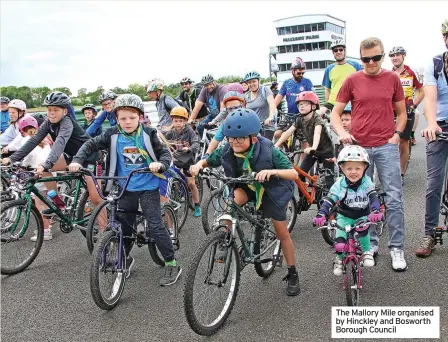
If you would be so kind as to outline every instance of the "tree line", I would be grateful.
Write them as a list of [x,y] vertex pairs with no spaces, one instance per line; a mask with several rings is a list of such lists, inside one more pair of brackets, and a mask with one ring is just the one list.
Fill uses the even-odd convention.
[[[144,101],[148,101],[149,99],[146,92],[146,85],[134,83],[125,88],[115,87],[111,89],[106,89],[99,85],[96,90],[90,92],[85,88],[78,89],[77,93],[73,93],[68,87],[59,87],[51,89],[47,87],[10,86],[0,87],[0,92],[1,96],[5,96],[11,99],[21,99],[27,104],[27,108],[34,108],[42,106],[45,96],[54,91],[62,91],[71,97],[73,106],[81,106],[87,103],[92,103],[99,106],[98,98],[101,93],[106,90],[112,90],[117,94],[132,93],[141,97]],[[164,92],[172,97],[178,96],[182,90],[180,83],[166,85]],[[216,79],[217,83],[222,84],[227,84],[233,82],[239,82],[242,78],[238,76],[227,76]],[[261,84],[272,81],[268,78],[261,78]]]

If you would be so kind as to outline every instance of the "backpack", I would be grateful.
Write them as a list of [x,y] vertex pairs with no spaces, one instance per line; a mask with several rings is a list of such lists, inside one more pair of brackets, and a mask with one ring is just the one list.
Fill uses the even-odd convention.
[[448,77],[443,70],[444,59],[445,55],[447,52],[444,53],[434,57],[433,59],[434,69],[434,76],[437,81],[438,79],[440,74],[444,73],[448,83]]
[[[174,101],[180,105],[178,106],[180,106],[186,109],[189,114],[190,112],[190,111],[187,105],[179,99],[177,98],[173,98]],[[166,101],[167,95],[164,95],[163,101],[165,109],[168,113],[170,113],[172,108],[170,109],[166,103]]]

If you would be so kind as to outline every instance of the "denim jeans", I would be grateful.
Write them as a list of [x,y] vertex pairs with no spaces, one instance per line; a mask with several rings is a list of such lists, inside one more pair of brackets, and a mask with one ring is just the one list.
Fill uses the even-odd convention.
[[[398,144],[385,143],[387,144],[377,147],[365,148],[369,155],[371,164],[366,174],[373,180],[373,175],[374,167],[376,167],[379,179],[383,189],[386,194],[385,201],[386,207],[387,221],[389,234],[388,247],[403,249],[404,243],[405,228],[404,223],[404,215],[402,195],[402,183],[400,167],[400,161],[399,148]],[[376,230],[376,226],[372,225],[370,230],[371,244],[371,248],[377,250],[379,242],[379,237]]]
[[199,137],[199,140],[201,140],[203,135],[204,128],[202,127],[206,124],[209,123],[213,120],[214,116],[213,118],[212,114],[209,114],[198,124],[197,129]]
[[[439,213],[441,202],[442,191],[448,155],[448,142],[444,141],[434,141],[426,145],[427,173],[426,207],[425,218],[425,235],[432,235],[434,228],[439,224]],[[443,125],[439,123],[439,125],[444,132],[448,132],[448,122]]]

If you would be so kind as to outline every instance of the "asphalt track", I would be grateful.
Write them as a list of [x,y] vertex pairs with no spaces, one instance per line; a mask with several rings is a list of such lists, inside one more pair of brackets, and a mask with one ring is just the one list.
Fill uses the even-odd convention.
[[[35,262],[25,271],[20,274],[1,278],[1,328],[2,340],[6,342],[27,341],[206,341],[331,341],[331,306],[345,306],[345,295],[342,288],[342,279],[332,275],[333,253],[310,223],[316,209],[312,207],[309,212],[303,213],[298,219],[292,235],[295,245],[302,293],[296,297],[285,296],[285,283],[281,281],[286,272],[286,268],[278,269],[266,281],[258,277],[251,266],[247,266],[242,273],[240,291],[233,311],[224,327],[215,335],[207,338],[196,335],[188,326],[183,312],[183,292],[185,275],[191,258],[197,246],[204,237],[200,219],[190,216],[181,234],[181,248],[177,254],[184,271],[179,283],[164,289],[157,284],[164,271],[153,263],[146,248],[132,250],[136,263],[119,305],[110,312],[105,312],[96,307],[90,294],[89,283],[90,258],[83,236],[77,230],[67,235],[56,230],[52,241],[46,242]],[[424,220],[426,172],[425,166],[424,141],[420,137],[413,151],[404,189],[406,232],[405,254],[410,268],[405,272],[397,273],[392,270],[387,247],[387,232],[381,237],[380,254],[377,266],[365,271],[365,286],[362,292],[362,306],[440,306],[440,341],[448,341],[448,268],[445,263],[448,259],[448,246],[439,246],[429,259],[418,259],[413,253],[421,239]]]

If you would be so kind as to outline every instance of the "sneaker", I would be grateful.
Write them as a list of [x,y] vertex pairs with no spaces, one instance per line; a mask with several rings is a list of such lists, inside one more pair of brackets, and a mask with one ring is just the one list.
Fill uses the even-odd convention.
[[379,252],[378,251],[378,246],[373,246],[375,247],[371,247],[370,252],[373,256],[374,259],[378,257]]
[[126,274],[125,278],[128,279],[130,276],[131,270],[135,263],[135,259],[133,257],[129,256],[126,259]]
[[369,251],[368,252],[364,252],[362,255],[363,259],[363,266],[366,267],[371,267],[375,266],[375,263],[373,255],[374,254]]
[[411,145],[414,146],[416,145],[416,139],[414,136],[411,140]]
[[407,268],[407,264],[404,257],[404,252],[402,249],[396,248],[392,248],[391,252],[390,250],[390,254],[392,261],[392,266],[395,271],[405,271]]
[[300,292],[299,279],[297,271],[292,272],[288,271],[288,274],[281,280],[286,281],[287,281],[287,287],[286,292],[288,296],[295,296],[299,294]]
[[[44,235],[43,240],[45,241],[52,240],[52,235],[51,228],[47,228],[49,229],[44,229]],[[37,239],[37,231],[34,231],[35,236],[32,236],[30,240],[32,241],[36,241]]]
[[436,243],[434,238],[431,236],[425,236],[422,241],[420,247],[415,251],[416,256],[421,257],[426,257],[430,256],[435,248]]
[[161,286],[166,286],[174,284],[178,279],[182,272],[182,270],[180,266],[165,266],[165,271],[164,275],[160,281],[161,282],[159,282]]
[[196,217],[200,217],[202,215],[202,211],[200,206],[195,206],[194,212],[193,216]]
[[333,274],[336,276],[342,276],[343,273],[342,260],[340,260],[337,256],[333,264]]

